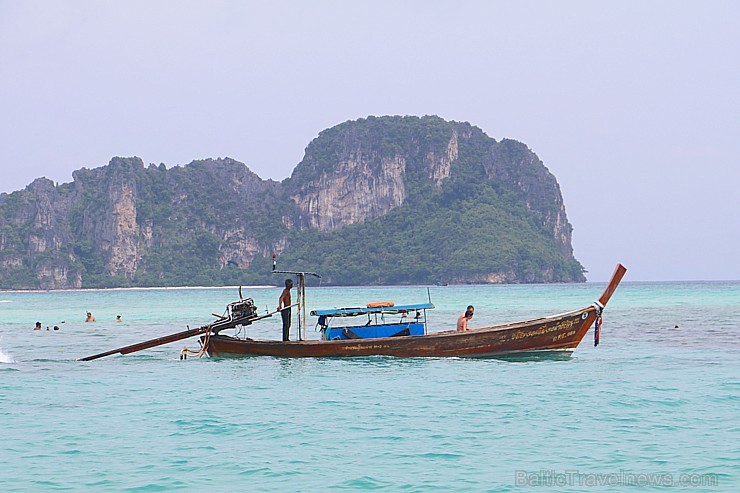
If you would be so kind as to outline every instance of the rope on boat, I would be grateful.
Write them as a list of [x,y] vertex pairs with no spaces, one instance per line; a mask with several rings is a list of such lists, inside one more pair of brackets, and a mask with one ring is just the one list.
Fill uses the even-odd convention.
[[210,337],[212,332],[210,330],[205,333],[204,340],[202,344],[200,349],[196,350],[191,349],[186,346],[183,347],[180,352],[180,360],[185,360],[189,357],[195,357],[202,358],[207,355],[207,349]]
[[596,318],[594,326],[594,347],[598,346],[600,341],[600,334],[602,322],[602,314],[604,309],[604,305],[598,301],[595,301],[591,306],[595,307]]

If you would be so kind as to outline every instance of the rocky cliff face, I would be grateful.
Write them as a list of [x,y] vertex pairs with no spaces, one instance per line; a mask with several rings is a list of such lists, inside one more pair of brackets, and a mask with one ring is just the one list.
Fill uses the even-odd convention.
[[[440,134],[436,140],[422,140],[419,136],[405,135],[406,143],[389,145],[398,135],[410,132],[392,125],[379,130],[374,118],[357,122],[349,122],[324,132],[308,146],[305,157],[294,172],[291,198],[300,210],[300,225],[325,230],[335,229],[384,215],[405,203],[407,182],[415,181],[410,186],[419,185],[416,176],[407,177],[407,161],[438,189],[449,179],[458,160],[460,147],[483,147],[487,152],[478,159],[487,179],[497,186],[515,191],[544,228],[553,233],[564,253],[571,254],[571,226],[568,222],[558,182],[541,161],[526,145],[512,140],[495,141],[467,123],[450,123],[428,116],[438,124],[443,121],[443,129],[435,128]],[[423,119],[405,117],[413,123]],[[328,144],[330,152],[325,151]]]
[[364,153],[360,147],[347,155],[340,157],[335,168],[303,184],[291,197],[300,210],[300,221],[303,226],[327,230],[339,228],[352,224],[363,222],[367,219],[381,216],[393,209],[402,205],[406,199],[405,178],[406,160],[401,155],[383,156],[372,150]]
[[55,187],[54,182],[40,177],[23,190],[10,196],[4,194],[0,199],[0,273],[23,270],[28,263],[32,263],[35,268],[33,272],[28,272],[22,282],[22,287],[39,287],[43,289],[53,289],[82,286],[81,272],[69,267],[70,255],[65,249],[73,237],[66,221],[72,199],[72,195],[68,187]]
[[[284,183],[261,179],[242,164],[228,158],[196,161],[184,167],[147,166],[138,158],[113,158],[106,167],[76,170],[73,183],[57,185],[41,177],[22,191],[0,195],[0,288],[18,287],[50,289],[89,286],[235,283],[256,260],[264,264],[273,252],[283,253],[295,263],[322,262],[333,255],[330,238],[338,238],[351,225],[354,232],[379,231],[387,221],[415,217],[412,227],[428,220],[449,221],[458,215],[482,217],[479,227],[489,232],[478,244],[500,241],[492,234],[496,220],[487,221],[480,211],[484,209],[497,217],[500,209],[524,222],[520,228],[553,244],[559,253],[532,271],[534,254],[521,245],[509,253],[513,265],[478,268],[463,269],[459,279],[448,273],[449,281],[471,282],[582,281],[581,267],[572,257],[571,232],[558,184],[539,159],[523,144],[508,140],[497,142],[467,123],[448,122],[436,117],[372,117],[328,128],[309,144],[304,159]],[[440,270],[369,282],[427,282],[445,270]],[[419,243],[419,262],[431,260],[436,246]],[[489,197],[465,206],[470,195]],[[425,229],[457,227],[444,225],[431,221]],[[442,257],[432,260],[438,264],[446,262]],[[317,245],[330,250],[320,254]],[[449,260],[456,257],[455,252],[447,252]],[[381,242],[376,250],[388,248]]]
[[75,184],[80,197],[82,212],[81,224],[76,225],[78,236],[98,246],[106,261],[106,273],[111,276],[119,275],[129,279],[133,278],[141,256],[139,250],[142,243],[142,226],[137,220],[137,177],[145,170],[140,158],[128,159],[114,158],[107,167],[97,170],[83,170],[74,173]]
[[[417,149],[410,155],[406,152],[397,149],[385,155],[382,148],[383,143],[369,135],[358,135],[355,131],[341,134],[341,151],[337,153],[336,163],[296,187],[291,197],[300,211],[300,223],[305,227],[311,227],[326,231],[339,228],[384,215],[393,209],[402,206],[407,198],[406,187],[407,177],[406,170],[408,158],[420,160],[427,179],[439,189],[450,175],[450,171],[458,156],[458,130],[451,129],[449,141],[444,149],[440,150],[431,148]],[[306,156],[299,166],[315,169],[322,166],[315,154],[312,147],[323,145],[321,137],[307,149]]]
[[524,144],[511,140],[505,140],[492,147],[491,160],[484,162],[487,179],[505,184],[518,193],[523,200],[528,210],[532,212],[539,222],[546,230],[551,231],[561,250],[568,255],[572,254],[572,227],[568,221],[559,185],[554,177],[547,169],[538,157]]

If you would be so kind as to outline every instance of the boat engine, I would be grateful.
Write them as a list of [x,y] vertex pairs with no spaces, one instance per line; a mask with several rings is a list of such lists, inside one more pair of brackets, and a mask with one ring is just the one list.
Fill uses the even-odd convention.
[[236,302],[231,303],[228,305],[228,309],[231,320],[250,319],[257,316],[257,308],[252,298],[247,298]]

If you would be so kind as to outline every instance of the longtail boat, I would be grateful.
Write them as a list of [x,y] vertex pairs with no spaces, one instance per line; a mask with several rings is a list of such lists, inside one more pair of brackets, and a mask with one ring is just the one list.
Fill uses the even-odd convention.
[[[346,337],[317,340],[281,341],[265,341],[210,334],[201,337],[201,342],[208,355],[215,357],[267,356],[293,358],[308,357],[353,357],[376,356],[415,357],[462,357],[483,358],[543,351],[573,351],[583,339],[591,326],[595,326],[594,344],[598,346],[602,312],[626,272],[626,268],[619,263],[601,298],[589,306],[560,314],[500,325],[478,328],[463,332],[449,331],[426,334],[362,338]],[[330,315],[331,311],[316,310],[313,315]],[[432,306],[418,306],[410,309],[434,308]]]
[[454,330],[432,333],[426,331],[426,310],[434,308],[431,303],[399,306],[383,306],[312,311],[313,316],[333,317],[381,314],[406,315],[407,320],[381,324],[364,332],[365,324],[335,330],[326,323],[318,323],[322,328],[322,340],[306,340],[305,293],[305,276],[317,274],[299,272],[277,271],[296,275],[298,282],[298,341],[266,341],[220,334],[222,330],[247,325],[276,313],[258,315],[252,299],[242,299],[227,306],[227,315],[212,324],[80,359],[87,361],[117,353],[124,354],[199,335],[201,347],[195,354],[219,358],[265,356],[292,358],[336,358],[378,356],[411,357],[458,357],[481,358],[561,352],[570,353],[579,345],[591,327],[594,326],[594,345],[598,345],[603,311],[625,274],[627,269],[619,263],[601,297],[591,304],[582,308],[554,315],[460,332]]

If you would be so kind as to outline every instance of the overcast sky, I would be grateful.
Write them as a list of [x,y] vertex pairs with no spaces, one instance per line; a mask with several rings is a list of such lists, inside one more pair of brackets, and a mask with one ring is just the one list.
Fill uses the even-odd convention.
[[204,157],[231,157],[243,162],[263,178],[285,179],[301,159],[306,145],[324,129],[347,120],[374,115],[435,115],[476,125],[494,139],[511,138],[527,143],[559,181],[573,233],[575,253],[593,282],[607,279],[618,260],[628,265],[628,280],[679,280],[740,279],[740,2],[700,1],[531,2],[459,1],[128,1],[124,2],[0,0],[0,192],[21,189],[39,175],[67,183],[74,169],[106,165],[112,156],[140,156],[146,163],[185,164]]

